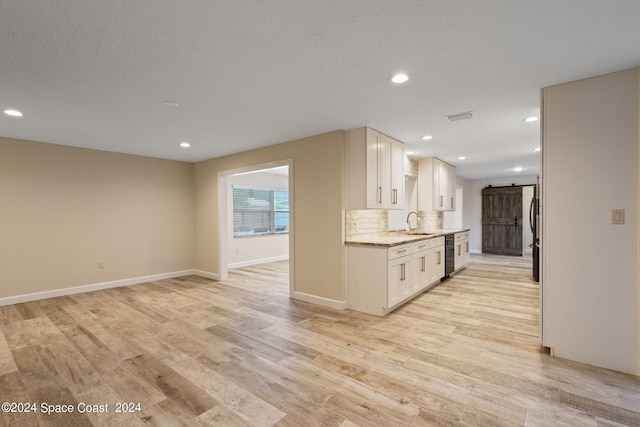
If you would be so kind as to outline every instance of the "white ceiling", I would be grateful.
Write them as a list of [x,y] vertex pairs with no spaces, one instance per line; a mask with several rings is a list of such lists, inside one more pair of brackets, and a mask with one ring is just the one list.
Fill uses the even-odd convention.
[[[513,168],[521,165],[523,174],[538,173],[539,123],[524,124],[522,118],[539,114],[539,88],[640,65],[640,0],[270,0],[55,0],[0,0],[0,109],[19,108],[26,114],[20,120],[0,114],[0,132],[2,136],[194,162],[337,129],[348,129],[368,125],[402,141],[418,157],[437,156],[457,166],[460,176],[472,179],[514,175]],[[472,110],[475,118],[450,124],[442,116]],[[399,87],[388,80],[397,70],[407,72],[412,79]],[[178,100],[179,108],[163,107],[162,100]],[[184,150],[177,144],[186,139],[193,147]],[[426,133],[435,137],[430,143],[420,140]]]

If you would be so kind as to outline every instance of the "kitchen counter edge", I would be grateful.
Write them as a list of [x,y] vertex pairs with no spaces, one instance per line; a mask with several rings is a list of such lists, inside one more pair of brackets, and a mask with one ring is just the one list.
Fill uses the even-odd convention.
[[345,245],[354,246],[365,246],[388,247],[392,247],[424,240],[470,231],[470,229],[446,229],[434,231],[426,231],[434,234],[422,235],[413,235],[403,234],[403,232],[390,232],[389,234],[378,237],[373,237],[349,240],[344,241]]

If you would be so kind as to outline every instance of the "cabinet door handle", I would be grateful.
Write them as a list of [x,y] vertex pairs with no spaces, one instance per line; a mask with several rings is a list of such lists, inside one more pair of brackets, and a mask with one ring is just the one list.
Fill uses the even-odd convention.
[[441,263],[441,251],[438,251],[438,259],[437,264],[440,265]]
[[425,256],[423,256],[422,259],[422,268],[421,270],[423,273],[426,269],[426,263]]
[[458,245],[458,256],[462,255],[461,254],[461,246],[463,245]]
[[440,207],[443,207],[443,197],[441,194],[440,199]]
[[404,281],[405,279],[405,265],[404,263],[400,265],[401,269],[401,274],[400,281]]
[[407,252],[407,249],[403,249],[405,250],[401,250],[397,251],[398,254],[402,253]]
[[453,208],[454,206],[454,199],[455,198],[451,197],[451,206],[449,207]]
[[466,246],[466,253],[469,253],[469,242],[465,242]]
[[382,187],[378,187],[378,203],[382,203]]

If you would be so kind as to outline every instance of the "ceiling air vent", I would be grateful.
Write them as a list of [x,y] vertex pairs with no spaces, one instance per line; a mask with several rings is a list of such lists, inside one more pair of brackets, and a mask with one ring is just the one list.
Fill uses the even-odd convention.
[[463,112],[461,113],[453,114],[445,116],[446,119],[451,122],[456,121],[458,121],[472,118],[473,116],[473,112]]

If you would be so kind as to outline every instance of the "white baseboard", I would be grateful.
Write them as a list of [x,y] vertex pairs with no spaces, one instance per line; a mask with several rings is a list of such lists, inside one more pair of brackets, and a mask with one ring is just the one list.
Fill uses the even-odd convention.
[[0,298],[0,306],[15,304],[63,296],[106,289],[148,282],[152,281],[179,277],[194,274],[199,274],[194,270],[186,270],[139,277],[78,286],[58,289]]
[[220,275],[216,273],[212,273],[200,270],[192,270],[192,274],[205,278],[211,279],[216,281],[220,281]]
[[[78,286],[51,290],[7,297],[0,298],[0,306],[3,306],[70,295],[131,285],[159,280],[167,279],[191,275],[195,275],[214,280],[219,281],[219,274],[193,269],[125,279],[112,281]],[[330,299],[300,292],[293,291],[291,298],[331,308],[342,310],[347,309],[347,302]]]
[[343,300],[344,301],[335,300],[317,296],[296,291],[291,294],[291,298],[310,303],[328,307],[340,310],[345,310],[347,307],[347,301]]
[[[469,252],[473,254],[482,254],[482,251],[477,249],[470,249],[470,251]],[[533,253],[532,249],[524,249],[524,254],[526,254],[528,255]]]
[[245,261],[233,263],[229,263],[228,266],[229,269],[244,267],[254,265],[272,262],[285,260],[289,260],[289,255],[282,255],[284,256],[271,257]]

